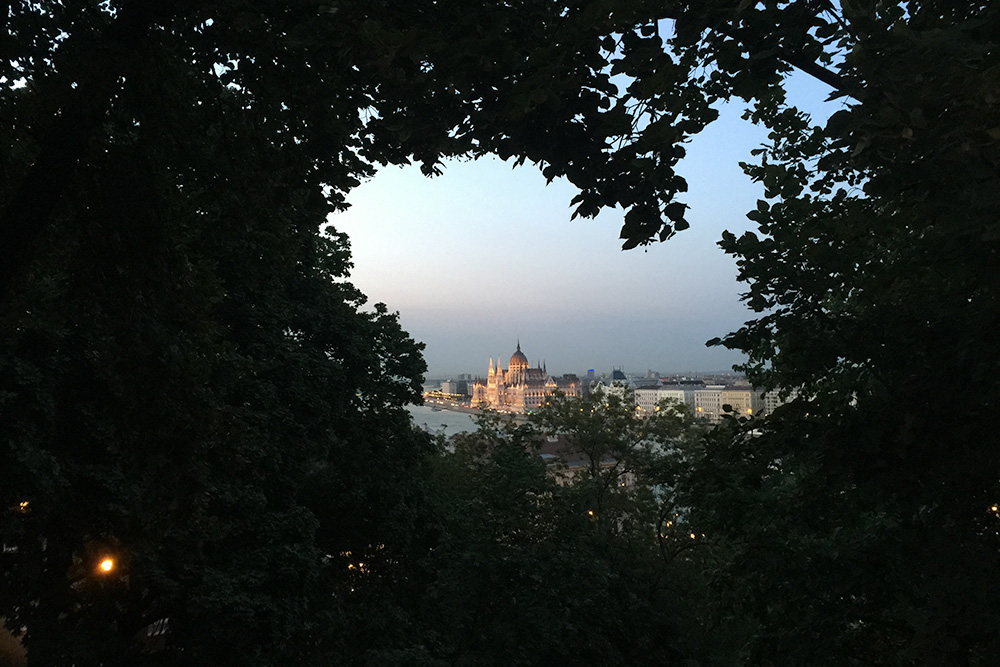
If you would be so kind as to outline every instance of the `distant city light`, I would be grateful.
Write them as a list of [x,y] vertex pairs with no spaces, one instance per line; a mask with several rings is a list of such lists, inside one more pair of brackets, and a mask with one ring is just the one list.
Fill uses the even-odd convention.
[[112,571],[115,567],[115,563],[113,559],[108,556],[99,562],[98,568],[101,572],[108,573]]

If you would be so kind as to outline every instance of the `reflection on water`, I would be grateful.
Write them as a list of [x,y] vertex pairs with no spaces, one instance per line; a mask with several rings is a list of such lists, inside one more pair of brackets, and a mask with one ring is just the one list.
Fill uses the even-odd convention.
[[474,431],[476,426],[470,414],[439,409],[435,410],[428,406],[406,406],[412,416],[415,425],[435,434],[441,433],[447,437],[462,432]]

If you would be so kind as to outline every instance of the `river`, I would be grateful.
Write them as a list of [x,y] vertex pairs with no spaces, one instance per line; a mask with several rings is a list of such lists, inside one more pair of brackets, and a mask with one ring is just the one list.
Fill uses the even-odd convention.
[[458,433],[474,431],[476,427],[471,414],[440,409],[435,410],[429,405],[414,406],[406,406],[413,417],[414,424],[432,433],[442,433],[447,437]]

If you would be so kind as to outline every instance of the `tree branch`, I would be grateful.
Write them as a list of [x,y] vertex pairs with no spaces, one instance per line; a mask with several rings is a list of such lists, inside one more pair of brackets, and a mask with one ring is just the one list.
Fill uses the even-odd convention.
[[[841,75],[812,60],[805,58],[801,53],[791,52],[784,48],[772,45],[775,50],[777,58],[803,72],[825,83],[844,95],[854,96],[847,92],[847,82]],[[746,44],[739,37],[732,24],[728,22],[724,22],[705,27],[710,30],[741,43]],[[677,21],[678,16],[664,16],[665,19]]]

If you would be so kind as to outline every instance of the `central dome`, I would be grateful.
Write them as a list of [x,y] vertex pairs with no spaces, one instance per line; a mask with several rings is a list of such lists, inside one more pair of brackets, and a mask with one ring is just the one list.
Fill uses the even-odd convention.
[[510,359],[508,370],[529,369],[529,363],[527,358],[521,351],[519,341],[515,352]]

